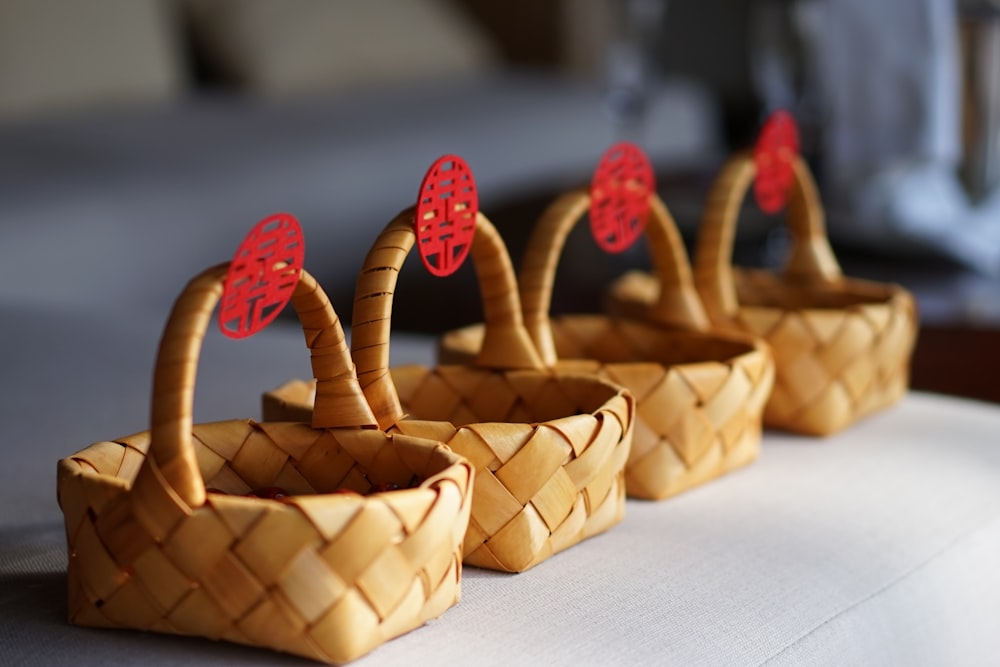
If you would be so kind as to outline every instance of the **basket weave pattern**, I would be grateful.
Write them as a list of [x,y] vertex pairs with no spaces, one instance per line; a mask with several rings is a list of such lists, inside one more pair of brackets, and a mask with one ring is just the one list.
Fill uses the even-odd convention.
[[[836,310],[804,307],[793,310],[748,306],[741,308],[739,321],[743,327],[765,338],[772,346],[780,370],[772,397],[765,410],[765,422],[816,435],[832,433],[867,415],[898,401],[908,389],[909,361],[916,337],[916,311],[912,296],[901,290],[888,289],[854,280],[844,284],[860,294],[870,286],[871,301],[846,305]],[[743,271],[739,277],[738,289],[747,303],[752,303],[751,294],[778,294],[780,289],[771,273]]]
[[624,518],[625,485],[622,474],[629,450],[629,427],[634,406],[629,398],[609,387],[595,394],[593,383],[523,371],[471,373],[462,366],[430,368],[401,367],[393,373],[402,404],[412,417],[397,424],[399,432],[438,439],[472,462],[477,472],[471,519],[465,541],[466,563],[492,569],[522,571],[588,537],[606,530]]
[[[733,268],[730,263],[736,222],[741,203],[757,171],[747,152],[734,156],[724,167],[710,193],[698,240],[695,261],[695,281],[714,326],[722,330],[746,332],[764,338],[772,347],[777,367],[776,386],[764,410],[764,424],[812,435],[828,435],[900,399],[908,387],[909,361],[916,339],[917,315],[913,297],[901,287],[844,277],[827,241],[822,209],[813,179],[801,158],[795,162],[795,182],[789,202],[788,221],[795,240],[784,273]],[[608,295],[608,310],[627,316],[645,318],[658,297],[658,281],[647,273],[631,272],[615,283]]]
[[[344,663],[444,612],[460,598],[462,541],[471,507],[472,466],[437,442],[378,431],[351,369],[339,324],[313,279],[305,272],[293,298],[313,354],[313,369],[326,396],[341,396],[335,400],[321,399],[316,421],[343,422],[344,428],[319,428],[300,423],[218,422],[191,426],[190,409],[200,344],[221,288],[226,266],[213,268],[192,281],[175,307],[162,342],[154,382],[152,431],[93,445],[58,463],[58,495],[67,530],[70,621],[82,625],[131,628],[204,637],[272,648],[327,662]],[[420,480],[416,488],[364,496],[330,495],[337,488],[366,492],[379,483],[407,484]],[[283,486],[292,496],[284,501],[234,495],[265,486]],[[205,492],[206,485],[227,494]]]
[[[477,471],[472,511],[464,548],[466,564],[515,573],[528,569],[556,553],[612,526],[623,518],[625,502],[624,466],[630,449],[635,406],[632,396],[617,386],[591,378],[566,376],[543,368],[522,322],[516,282],[504,244],[485,216],[479,215],[471,254],[479,278],[486,316],[485,339],[477,356],[464,365],[388,367],[388,336],[392,299],[399,270],[414,243],[412,209],[401,213],[382,233],[368,257],[358,282],[352,332],[352,347],[360,382],[381,425],[391,431],[439,439],[471,462]],[[309,385],[291,382],[263,397],[268,414],[300,414],[310,403]]]
[[[587,330],[587,318],[576,316],[568,327],[557,317],[553,327],[557,350],[568,359],[596,359],[601,367],[592,371],[631,390],[637,399],[637,410],[633,446],[626,470],[627,493],[637,498],[660,499],[682,492],[753,461],[760,451],[762,410],[773,384],[774,364],[766,350],[743,347],[727,350],[721,345],[717,355],[706,350],[704,337],[675,332],[670,337],[670,353],[663,355],[663,333],[637,323],[617,322],[604,317],[603,332],[590,341],[582,341],[581,330]],[[610,342],[619,353],[647,361],[614,363],[604,354]],[[556,366],[569,371],[573,361]]]
[[[689,265],[673,221],[664,204],[655,197],[647,231],[664,284],[656,324],[602,315],[549,316],[552,289],[560,254],[570,230],[588,211],[591,199],[585,191],[575,191],[558,198],[545,212],[533,232],[519,280],[525,323],[546,364],[560,371],[590,374],[623,386],[635,396],[637,405],[632,449],[626,467],[626,485],[628,496],[662,500],[753,461],[759,452],[762,409],[773,384],[774,364],[766,347],[744,336],[707,333],[708,321],[693,286]],[[482,344],[482,327],[469,327],[446,334],[439,345],[440,360],[451,363],[467,360]]]

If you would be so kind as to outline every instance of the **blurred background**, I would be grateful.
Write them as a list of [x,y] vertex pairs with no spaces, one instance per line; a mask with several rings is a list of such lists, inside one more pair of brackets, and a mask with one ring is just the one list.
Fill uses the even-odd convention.
[[[273,211],[287,211],[301,219],[307,239],[306,266],[321,279],[343,319],[349,321],[355,275],[374,236],[400,210],[414,203],[424,170],[442,153],[463,155],[477,176],[482,210],[497,224],[517,265],[532,224],[557,193],[587,183],[601,153],[614,141],[631,140],[643,147],[656,167],[659,189],[689,245],[694,242],[705,194],[726,155],[752,142],[764,117],[777,107],[789,109],[800,122],[804,151],[822,187],[832,241],[847,274],[902,283],[917,294],[924,326],[914,363],[914,386],[998,400],[1000,313],[1000,4],[986,0],[531,0],[87,0],[0,0],[0,313],[9,318],[26,308],[103,309],[120,317],[163,316],[186,279],[206,266],[229,258],[248,228]],[[480,318],[474,274],[469,266],[447,282],[431,278],[411,259],[402,275],[393,318],[398,330],[436,332]],[[649,266],[644,246],[612,258],[598,252],[582,223],[569,240],[557,280],[555,311],[596,310],[603,286],[626,269]],[[764,216],[748,201],[740,221],[736,257],[741,264],[780,266],[787,241],[781,218]]]

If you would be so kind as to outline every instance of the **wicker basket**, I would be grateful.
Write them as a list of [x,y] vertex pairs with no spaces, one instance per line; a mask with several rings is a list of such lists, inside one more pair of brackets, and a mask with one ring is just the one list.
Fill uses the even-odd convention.
[[[634,399],[616,385],[583,376],[569,376],[544,369],[522,321],[515,277],[505,246],[491,223],[479,213],[471,251],[485,304],[486,341],[474,364],[433,367],[403,366],[388,370],[391,307],[398,274],[414,243],[414,210],[409,208],[387,226],[368,255],[357,286],[352,333],[352,349],[361,385],[381,426],[391,431],[440,439],[475,464],[476,478],[471,519],[465,541],[465,563],[508,572],[521,572],[588,537],[606,530],[623,519],[625,504],[624,466],[631,446]],[[295,380],[264,396],[265,415],[303,415],[312,408],[311,386]]]
[[[471,507],[472,465],[438,442],[379,431],[354,374],[340,325],[324,293],[304,271],[292,297],[312,353],[312,367],[321,387],[313,424],[230,421],[192,425],[193,390],[201,344],[228,268],[224,264],[195,277],[178,299],[163,336],[154,375],[151,431],[91,446],[58,463],[58,498],[65,517],[69,557],[69,618],[75,624],[201,636],[276,649],[327,662],[345,663],[447,611],[460,598],[462,541]],[[281,500],[236,495],[267,485],[281,486],[293,495]],[[367,495],[331,494],[340,488],[366,493],[374,483],[416,487]],[[227,493],[206,493],[206,484]]]
[[[760,447],[762,410],[774,380],[774,363],[765,344],[742,334],[707,334],[708,321],[694,288],[687,257],[671,215],[658,197],[651,197],[652,208],[647,233],[664,287],[654,310],[656,325],[598,314],[548,317],[558,262],[568,234],[590,208],[592,198],[585,189],[564,194],[546,210],[532,234],[519,279],[525,323],[546,364],[557,369],[588,373],[621,384],[637,397],[634,440],[626,469],[626,487],[629,497],[660,500],[705,482],[756,459]],[[438,347],[442,363],[455,363],[468,359],[482,345],[483,327],[479,325],[447,333]]]
[[[757,172],[750,150],[733,156],[724,166],[709,195],[695,254],[695,282],[712,322],[721,329],[743,331],[765,338],[773,350],[777,366],[776,384],[764,412],[765,425],[813,435],[827,435],[844,428],[860,418],[896,402],[907,391],[910,359],[917,331],[916,309],[911,295],[899,286],[844,278],[827,240],[823,212],[812,176],[802,158],[794,159],[794,185],[790,191],[788,224],[795,238],[791,255],[783,273],[731,268],[731,258],[737,217],[744,198]],[[612,286],[608,301],[611,312],[646,318],[659,290],[654,277],[634,271]]]

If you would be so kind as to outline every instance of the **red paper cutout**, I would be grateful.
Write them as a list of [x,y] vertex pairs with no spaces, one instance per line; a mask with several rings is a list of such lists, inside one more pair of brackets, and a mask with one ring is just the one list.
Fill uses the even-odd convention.
[[428,170],[421,184],[415,218],[415,227],[418,250],[423,264],[431,274],[442,277],[455,273],[468,254],[474,238],[476,218],[479,210],[477,189],[471,170],[462,158],[454,155],[446,155],[437,159]]
[[259,332],[274,320],[290,299],[298,282],[304,261],[304,241],[299,223],[295,217],[284,213],[279,213],[262,220],[248,234],[238,249],[231,263],[226,277],[220,306],[219,323],[222,333],[231,338],[245,338]]
[[645,153],[636,145],[626,142],[620,142],[607,150],[599,161],[592,180],[590,192],[591,197],[590,220],[591,233],[599,246],[608,253],[620,253],[632,246],[643,232],[647,223],[650,206],[649,196],[655,192],[655,179],[651,165]]
[[779,110],[773,113],[763,125],[753,152],[757,173],[753,186],[755,198],[760,208],[766,213],[773,214],[782,210],[787,203],[790,190],[794,183],[794,164],[800,149],[798,130],[794,118],[787,112]]

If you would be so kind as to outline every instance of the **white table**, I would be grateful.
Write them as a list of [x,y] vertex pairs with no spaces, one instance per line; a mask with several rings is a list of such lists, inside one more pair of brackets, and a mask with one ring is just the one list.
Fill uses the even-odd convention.
[[[359,667],[387,665],[617,665],[621,664],[734,665],[997,665],[1000,643],[1000,408],[913,392],[898,406],[825,441],[767,432],[760,460],[744,470],[663,503],[628,501],[626,520],[608,533],[581,544],[518,576],[466,568],[462,602],[435,622],[387,644],[355,663]],[[155,315],[97,316],[10,306],[1,309],[0,356],[4,464],[0,477],[0,665],[196,665],[309,664],[295,657],[205,640],[73,627],[65,621],[65,544],[55,494],[55,461],[93,442],[145,429],[152,357],[162,320]],[[233,343],[212,335],[205,346],[197,396],[197,420],[256,415],[259,391],[309,371],[300,333],[279,327],[247,342]],[[428,340],[396,337],[395,362],[430,360]]]

